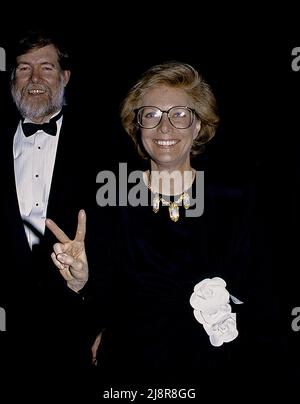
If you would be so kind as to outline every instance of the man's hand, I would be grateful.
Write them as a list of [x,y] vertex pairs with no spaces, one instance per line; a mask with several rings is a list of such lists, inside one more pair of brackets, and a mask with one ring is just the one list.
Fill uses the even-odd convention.
[[85,244],[84,244],[86,229],[86,215],[84,210],[80,210],[78,216],[78,223],[75,238],[72,240],[59,228],[55,222],[50,219],[46,219],[46,225],[49,229],[56,237],[59,242],[54,244],[51,256],[54,263],[59,270],[62,276],[66,281],[69,288],[76,292],[82,289],[88,279],[88,264],[85,249]]

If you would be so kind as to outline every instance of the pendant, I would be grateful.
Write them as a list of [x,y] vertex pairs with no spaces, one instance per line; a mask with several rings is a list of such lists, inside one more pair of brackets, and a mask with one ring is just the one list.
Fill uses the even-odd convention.
[[178,203],[181,207],[183,205],[185,209],[189,209],[191,204],[190,201],[190,197],[188,193],[184,192],[180,195],[178,199],[171,203],[169,200],[166,200],[157,193],[154,192],[151,186],[151,171],[148,175],[148,183],[147,185],[152,194],[154,194],[152,202],[152,209],[154,213],[158,212],[160,208],[160,204],[161,202],[161,206],[167,206],[169,211],[169,216],[172,221],[177,222],[179,218],[179,208]]
[[159,210],[160,203],[160,199],[159,194],[155,194],[153,198],[153,209],[154,213],[157,213]]
[[183,205],[185,209],[189,209],[190,205],[190,198],[188,193],[184,192],[182,196],[183,198]]
[[169,215],[172,221],[177,222],[179,218],[179,209],[178,205],[174,202],[170,204],[169,209]]

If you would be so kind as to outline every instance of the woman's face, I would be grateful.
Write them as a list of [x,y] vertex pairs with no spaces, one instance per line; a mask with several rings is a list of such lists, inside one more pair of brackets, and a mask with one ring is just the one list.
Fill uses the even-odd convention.
[[[163,113],[162,118],[158,126],[152,129],[145,128],[141,128],[141,132],[142,142],[146,150],[150,156],[156,169],[178,170],[182,171],[190,169],[190,152],[193,141],[197,136],[201,126],[200,122],[195,116],[191,126],[185,129],[177,129],[171,124],[166,113]],[[167,86],[158,86],[148,91],[141,100],[139,107],[144,106],[153,106],[158,107],[161,111],[166,111],[175,106],[185,106],[193,108],[192,104],[189,97],[183,89],[169,87]]]

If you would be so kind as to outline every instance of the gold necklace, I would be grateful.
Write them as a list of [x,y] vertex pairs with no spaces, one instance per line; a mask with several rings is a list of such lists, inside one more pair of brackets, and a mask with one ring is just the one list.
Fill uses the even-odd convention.
[[152,208],[154,213],[158,213],[160,206],[160,201],[163,207],[164,206],[168,206],[170,219],[175,222],[177,222],[179,218],[179,208],[178,204],[182,205],[181,204],[181,201],[182,202],[185,209],[189,209],[190,205],[190,197],[188,193],[184,191],[179,197],[176,201],[171,202],[166,200],[162,197],[156,192],[154,192],[150,184],[151,182],[151,172],[149,175],[148,184],[147,186],[150,191],[154,194],[153,201],[153,206]]

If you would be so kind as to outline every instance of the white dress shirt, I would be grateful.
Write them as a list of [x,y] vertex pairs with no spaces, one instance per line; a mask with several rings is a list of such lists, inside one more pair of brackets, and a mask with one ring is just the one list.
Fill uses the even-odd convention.
[[[40,237],[25,224],[25,221],[35,228],[39,234],[43,235],[45,231],[45,222],[52,178],[59,136],[63,117],[60,117],[57,122],[57,132],[56,136],[52,136],[41,130],[30,136],[26,137],[23,132],[21,121],[20,121],[15,134],[13,145],[14,165],[15,179],[20,213],[23,220],[27,239],[31,250],[33,245],[40,243]],[[26,118],[24,122],[31,122]],[[53,115],[57,115],[59,112]]]

